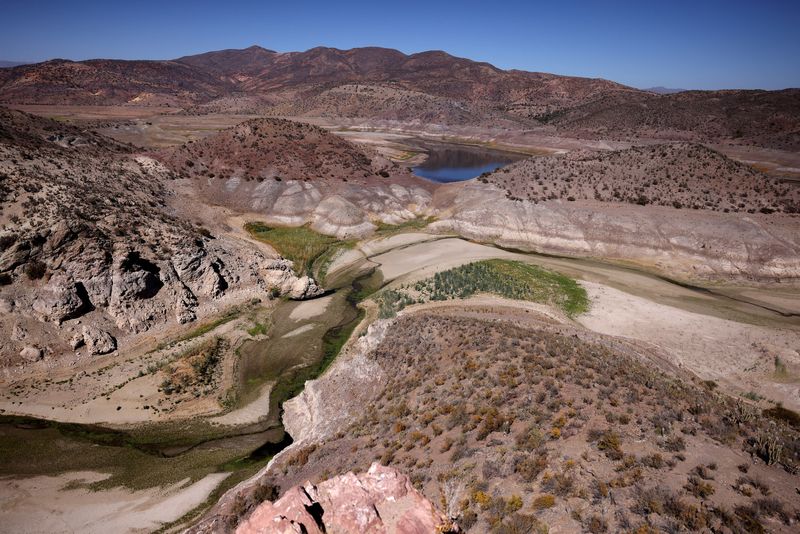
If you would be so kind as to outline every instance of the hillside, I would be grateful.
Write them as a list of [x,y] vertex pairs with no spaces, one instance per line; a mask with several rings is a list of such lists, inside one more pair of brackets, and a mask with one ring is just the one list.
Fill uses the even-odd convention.
[[133,154],[131,148],[84,130],[26,114],[0,109],[0,308],[0,335],[9,341],[0,347],[0,367],[12,366],[64,356],[81,357],[114,352],[123,339],[162,325],[188,323],[209,312],[207,303],[235,296],[248,298],[271,285],[290,287],[293,277],[280,266],[273,270],[269,259],[241,243],[221,236],[215,240],[209,231],[176,214],[169,183],[176,175],[150,158]]
[[403,179],[409,182],[422,182],[413,178],[409,171],[376,154],[371,154],[341,138],[315,126],[281,119],[252,119],[204,139],[161,152],[159,157],[174,170],[195,176],[226,179],[235,178],[246,181],[283,180],[295,180],[319,182],[352,182],[362,184],[392,177],[393,181]]
[[393,49],[369,47],[346,50],[318,47],[302,52],[279,53],[255,46],[240,50],[221,50],[165,61],[129,61],[100,59],[84,61],[53,60],[43,63],[0,69],[0,102],[20,104],[176,106],[191,114],[228,113],[391,120],[413,123],[530,129],[578,138],[631,140],[638,137],[717,142],[723,141],[796,151],[800,145],[800,94],[796,88],[782,91],[684,91],[668,95],[635,89],[612,81],[515,70],[502,70],[490,64],[453,56],[438,50],[408,55]]
[[671,143],[635,147],[625,150],[602,152],[579,151],[547,158],[532,158],[507,166],[481,178],[481,181],[492,183],[505,190],[511,198],[530,200],[536,202],[548,200],[591,200],[728,212],[800,213],[800,189],[790,184],[781,183],[746,165],[734,161],[717,152],[700,145],[687,143]]
[[755,406],[714,392],[715,383],[697,383],[681,372],[664,365],[655,349],[589,333],[528,312],[463,303],[433,310],[409,312],[392,321],[372,326],[363,343],[364,352],[338,361],[334,369],[285,406],[287,426],[298,441],[247,487],[228,497],[192,532],[209,532],[214,521],[236,522],[259,502],[258,487],[287,488],[310,480],[312,484],[334,474],[366,470],[374,460],[404,471],[428,499],[436,502],[467,532],[574,532],[667,531],[790,532],[798,514],[793,493],[798,431],[768,412],[761,416]]
[[426,214],[433,187],[432,183],[412,175],[408,168],[402,167],[372,151],[355,145],[318,127],[280,119],[252,119],[201,140],[160,152],[154,155],[177,174],[191,180],[191,187],[198,189],[208,203],[226,206],[243,212],[260,213],[269,224],[297,226],[309,224],[319,232],[340,237],[362,236],[374,231],[377,223],[398,224]]
[[553,117],[552,121],[561,133],[584,137],[629,139],[641,137],[694,140],[724,140],[742,144],[794,151],[800,150],[800,89],[788,89],[779,91],[736,90],[716,91],[686,91],[647,98],[609,102],[599,101],[576,107]]
[[173,61],[131,61],[98,59],[79,62],[58,59],[40,63],[0,70],[0,103],[104,105],[135,104],[140,105],[167,105],[182,106],[196,102],[202,102],[225,94],[233,89],[231,85],[216,79],[209,73]]

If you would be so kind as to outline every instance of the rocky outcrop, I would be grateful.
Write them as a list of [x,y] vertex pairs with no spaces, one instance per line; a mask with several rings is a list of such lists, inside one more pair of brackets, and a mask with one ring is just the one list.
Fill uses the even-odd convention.
[[38,314],[40,319],[60,323],[68,319],[79,317],[92,308],[84,287],[81,283],[76,283],[67,273],[59,273],[50,279],[46,285],[38,291],[38,295],[32,306],[34,311]]
[[103,331],[91,326],[84,326],[83,328],[81,341],[87,348],[90,355],[103,355],[115,351],[117,347],[116,339],[112,335],[105,331]]
[[294,273],[293,268],[293,263],[289,260],[280,258],[274,260],[268,261],[261,272],[264,279],[269,289],[288,296],[293,299],[300,300],[312,298],[322,295],[324,291],[316,282],[314,279],[308,276],[297,277]]
[[459,532],[458,526],[441,513],[413,487],[408,477],[391,468],[374,463],[366,473],[358,474],[350,473],[327,480],[315,486],[309,483],[301,487],[291,488],[279,499],[274,502],[266,501],[257,507],[248,518],[236,528],[236,534],[277,534],[302,532],[307,534],[340,533],[344,534],[387,533],[422,534]]
[[735,279],[742,281],[783,281],[796,282],[800,280],[800,219],[787,215],[737,214],[677,209],[658,206],[640,206],[589,201],[550,201],[537,203],[506,198],[505,192],[492,185],[474,181],[442,187],[434,203],[440,210],[440,220],[430,225],[433,230],[455,232],[467,238],[530,251],[628,262],[678,279],[720,281]]
[[[323,292],[313,279],[295,277],[290,262],[268,258],[246,241],[226,235],[215,236],[185,215],[179,215],[168,200],[174,194],[169,186],[171,171],[154,159],[130,153],[130,149],[98,135],[52,121],[0,108],[0,201],[0,227],[0,338],[11,340],[0,345],[0,366],[14,366],[75,351],[85,344],[89,355],[107,354],[126,344],[127,338],[169,323],[183,324],[194,320],[204,313],[219,313],[221,308],[256,298],[269,298],[272,292],[298,299],[311,298]],[[43,353],[36,355],[24,347],[34,341],[40,343]],[[32,340],[14,333],[28,331]]]
[[285,429],[292,437],[297,447],[311,443],[318,443],[342,430],[352,421],[353,411],[358,410],[371,401],[381,388],[384,372],[376,363],[368,358],[367,354],[377,346],[383,338],[391,322],[390,320],[379,320],[370,325],[365,335],[359,337],[355,343],[340,354],[326,373],[314,380],[307,381],[301,393],[283,404],[283,421]]

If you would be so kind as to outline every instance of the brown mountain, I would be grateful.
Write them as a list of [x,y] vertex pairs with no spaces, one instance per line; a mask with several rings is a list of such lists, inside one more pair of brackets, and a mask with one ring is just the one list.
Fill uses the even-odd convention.
[[217,79],[210,73],[174,61],[129,61],[100,59],[78,62],[56,59],[46,62],[0,70],[0,101],[8,103],[46,104],[112,105],[129,103],[163,105],[185,105],[197,102],[204,102],[232,91],[235,87]]
[[664,95],[632,88],[611,81],[514,70],[502,70],[487,63],[458,58],[438,50],[408,55],[392,49],[370,47],[347,50],[319,47],[303,52],[280,53],[255,46],[241,50],[222,50],[165,61],[90,60],[78,62],[58,60],[0,70],[0,103],[173,105],[186,108],[190,113],[231,112],[279,116],[312,116],[405,121],[450,125],[501,126],[516,129],[540,129],[548,133],[585,138],[631,139],[640,137],[700,141],[726,141],[793,150],[800,148],[800,90],[768,91],[688,91]]
[[317,85],[330,86],[354,82],[375,84],[398,83],[405,88],[433,95],[466,100],[510,103],[535,97],[550,102],[575,103],[609,91],[640,92],[612,82],[517,71],[504,71],[489,64],[455,57],[439,50],[407,55],[395,50],[373,47],[344,50],[320,47],[303,52],[278,53],[258,47],[251,47],[243,50],[226,50],[184,57],[173,61],[144,61],[92,60],[79,62],[56,60],[8,69],[0,74],[0,101],[18,103],[96,103],[119,104],[139,98],[136,103],[147,103],[142,94],[158,96],[162,99],[189,105],[236,92],[267,94]]
[[642,95],[618,101],[599,100],[564,111],[550,118],[559,130],[581,136],[654,137],[674,138],[679,137],[696,140],[713,139],[745,140],[756,145],[796,151],[800,148],[800,89],[786,89],[779,91],[749,90],[689,91],[664,95]]

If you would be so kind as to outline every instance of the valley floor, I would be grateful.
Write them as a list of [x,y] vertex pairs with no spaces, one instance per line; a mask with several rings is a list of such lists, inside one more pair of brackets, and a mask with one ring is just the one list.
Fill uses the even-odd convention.
[[[496,318],[509,324],[524,323],[527,317],[538,326],[569,329],[570,334],[622,341],[628,353],[641,355],[651,365],[759,410],[781,407],[800,412],[800,288],[787,284],[686,286],[634,267],[589,260],[522,253],[442,233],[400,230],[392,235],[350,241],[331,256],[325,275],[334,293],[303,302],[277,301],[266,296],[219,310],[218,316],[195,326],[154,330],[120,353],[70,365],[44,364],[32,371],[7,372],[0,381],[0,415],[34,417],[51,421],[112,426],[123,432],[163,432],[169,438],[196,433],[199,446],[190,448],[182,460],[136,456],[106,456],[94,466],[82,456],[106,447],[46,428],[27,450],[18,431],[38,432],[15,420],[0,421],[0,444],[11,443],[0,463],[0,525],[31,532],[149,531],[198,513],[225,490],[256,473],[274,475],[275,466],[296,477],[306,474],[297,464],[281,464],[303,450],[304,438],[271,461],[272,454],[251,455],[279,425],[278,399],[301,391],[307,367],[325,369],[330,362],[314,358],[343,342],[345,355],[360,343],[370,343],[369,324],[378,324],[380,291],[402,291],[447,270],[481,260],[502,259],[532,264],[575,279],[589,297],[589,311],[571,316],[559,307],[483,293],[461,299],[410,304],[397,319],[409,333],[416,316],[434,324],[440,315],[452,321]],[[544,155],[580,148],[622,148],[621,143],[557,138],[538,134],[463,128],[416,128],[400,124],[302,119],[325,126],[354,141],[369,145],[393,159],[409,165],[425,157],[415,150],[411,139],[425,136]],[[166,109],[21,106],[28,111],[78,122],[94,121],[105,135],[150,149],[202,138],[247,117],[178,115]],[[242,229],[259,214],[242,214],[216,206],[186,209],[193,219],[274,257],[274,250]],[[731,145],[716,148],[730,156],[786,179],[800,178],[800,155]],[[196,355],[210,352],[220,357],[216,374],[205,382],[172,393],[182,369],[197,366]],[[363,320],[349,319],[348,283],[374,269],[362,299]],[[151,482],[115,470],[118,458],[131,462],[130,470],[157,464],[163,471]],[[38,454],[51,456],[63,452],[63,462],[42,462],[42,471],[30,468]],[[297,347],[297,358],[273,363],[276,352],[287,353],[287,347]],[[701,455],[698,439],[691,459],[711,463],[712,455]],[[504,347],[503,333],[505,326],[497,328],[498,346]],[[322,382],[336,377],[336,362]],[[313,425],[328,426],[332,421],[315,420]],[[339,413],[335,417],[354,419],[353,414]],[[286,443],[271,435],[274,446]],[[789,487],[781,473],[780,485]],[[313,437],[314,427],[303,431]]]

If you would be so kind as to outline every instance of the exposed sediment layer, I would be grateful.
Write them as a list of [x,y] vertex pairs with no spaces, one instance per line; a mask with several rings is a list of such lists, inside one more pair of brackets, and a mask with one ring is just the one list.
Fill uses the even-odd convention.
[[471,182],[441,189],[433,200],[441,219],[430,226],[433,230],[455,232],[467,238],[536,252],[607,259],[628,262],[676,278],[713,281],[797,282],[800,274],[800,221],[794,216],[750,214],[726,214],[652,206],[646,207],[590,201],[550,201],[538,203],[507,199],[504,192],[489,184]]

